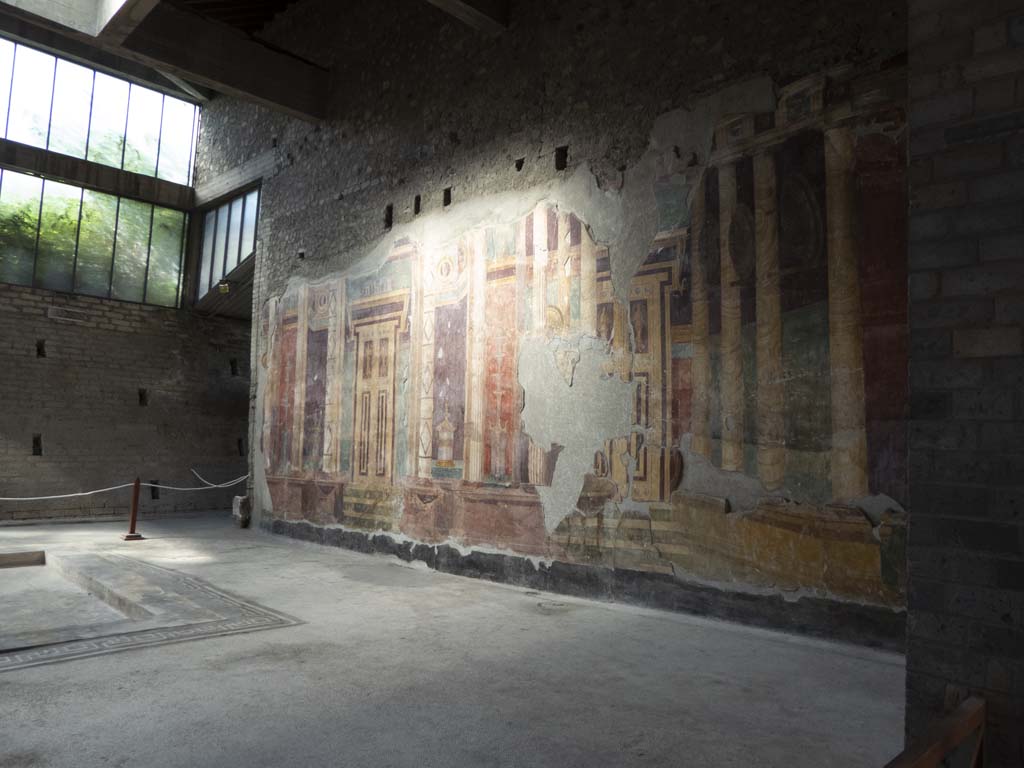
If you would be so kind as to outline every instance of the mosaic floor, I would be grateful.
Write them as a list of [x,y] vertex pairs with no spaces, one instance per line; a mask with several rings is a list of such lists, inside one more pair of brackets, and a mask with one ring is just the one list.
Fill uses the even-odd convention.
[[[87,554],[48,555],[46,566],[10,569],[0,573],[0,594],[7,604],[22,608],[7,613],[7,619],[0,626],[0,672],[137,648],[239,633],[293,626],[301,621],[225,592],[198,578],[123,556]],[[63,624],[56,616],[65,616]]]

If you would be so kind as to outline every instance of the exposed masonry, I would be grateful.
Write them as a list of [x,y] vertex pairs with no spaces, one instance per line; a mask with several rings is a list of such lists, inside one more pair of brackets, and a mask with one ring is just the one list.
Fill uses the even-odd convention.
[[908,547],[908,610],[907,733],[918,738],[937,714],[969,692],[985,696],[988,715],[985,751],[986,766],[1024,765],[1024,261],[1024,10],[1019,2],[973,2],[966,0],[913,0],[910,4],[909,88],[911,97],[909,290],[911,303],[910,528]]
[[[247,321],[204,319],[174,310],[0,284],[0,497],[52,495],[112,486],[133,480],[159,477],[165,485],[198,486],[190,466],[212,481],[232,480],[245,472],[244,459],[239,458],[238,444],[247,434],[248,376],[231,376],[230,359],[247,359],[250,329]],[[47,502],[0,502],[0,520],[73,516],[99,516],[125,513],[130,501],[130,490],[106,495]],[[140,508],[145,513],[231,507],[232,490],[187,494],[165,492],[156,499],[144,493]]]

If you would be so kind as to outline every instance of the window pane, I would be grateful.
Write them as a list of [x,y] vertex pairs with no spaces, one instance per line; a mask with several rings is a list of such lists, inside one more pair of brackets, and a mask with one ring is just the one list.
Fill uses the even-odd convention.
[[4,170],[0,179],[0,281],[28,285],[32,282],[42,180],[37,178]]
[[192,104],[167,96],[164,100],[164,106],[158,170],[158,178],[186,185],[189,180],[190,162],[192,145],[193,123],[196,108]]
[[230,203],[230,213],[228,231],[227,254],[227,261],[225,273],[229,272],[238,264],[241,235],[243,198],[239,197]]
[[88,152],[89,160],[117,167],[121,166],[129,86],[127,82],[96,72]]
[[104,297],[108,295],[117,213],[117,197],[86,190],[83,194],[81,220],[74,291]]
[[217,212],[217,222],[215,238],[213,276],[211,281],[211,285],[216,283],[225,275],[224,264],[224,259],[226,251],[226,245],[229,210],[229,205],[224,205],[219,208]]
[[133,200],[121,199],[118,216],[118,224],[111,294],[112,298],[139,302],[143,300],[151,216],[153,206]]
[[198,283],[197,298],[201,298],[208,292],[210,284],[210,274],[214,241],[214,231],[216,219],[216,211],[210,211],[204,217],[201,268]]
[[50,128],[49,149],[58,152],[80,158],[85,157],[93,76],[93,70],[59,59],[57,63],[52,114]]
[[10,96],[11,79],[14,57],[14,44],[6,40],[0,40],[0,137],[5,136],[7,118]]
[[242,238],[241,261],[253,254],[255,248],[256,227],[259,201],[259,190],[254,190],[245,197],[243,226],[242,229]]
[[43,186],[43,200],[39,232],[39,241],[35,272],[35,285],[52,290],[67,291],[72,290],[74,258],[79,219],[79,212],[82,189],[77,187],[47,180]]
[[55,63],[54,57],[19,45],[16,51],[7,138],[37,147],[46,147]]
[[176,307],[182,248],[182,235],[185,219],[184,213],[168,209],[156,207],[154,211],[152,231],[152,242],[150,251],[146,293],[146,302]]
[[123,169],[146,175],[155,175],[156,167],[163,97],[160,93],[132,85],[130,92],[124,164]]

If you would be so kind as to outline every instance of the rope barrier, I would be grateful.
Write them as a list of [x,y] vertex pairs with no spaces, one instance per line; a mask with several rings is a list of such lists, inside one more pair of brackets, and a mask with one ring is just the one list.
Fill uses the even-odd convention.
[[[31,497],[0,497],[0,502],[33,501],[56,500],[89,496],[134,487],[134,482],[106,488],[67,494]],[[248,474],[227,482],[218,484],[211,483],[200,476],[195,470],[191,470],[198,479],[206,485],[192,488],[161,485],[152,483],[140,483],[140,486],[155,488],[166,490],[187,492],[229,488],[242,482],[249,478]]]

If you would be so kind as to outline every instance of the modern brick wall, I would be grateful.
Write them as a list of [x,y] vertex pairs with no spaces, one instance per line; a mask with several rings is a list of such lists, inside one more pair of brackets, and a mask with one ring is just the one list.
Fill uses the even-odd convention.
[[[202,318],[183,311],[0,285],[0,497],[49,495],[111,486],[130,481],[138,474],[142,480],[189,487],[197,485],[190,468],[217,482],[245,474],[250,365],[248,321]],[[57,502],[0,502],[0,519],[105,515],[127,512],[130,490]],[[244,493],[244,484],[236,489],[185,494],[162,491],[156,501],[144,487],[140,506],[143,513],[229,507],[234,493]],[[33,455],[33,441],[38,434],[43,455]]]
[[1024,765],[1024,331],[1024,4],[1017,0],[911,0],[909,25],[911,218],[909,255],[911,314],[910,510],[907,732],[913,740],[939,711],[969,691],[983,694],[989,706],[987,766]]

